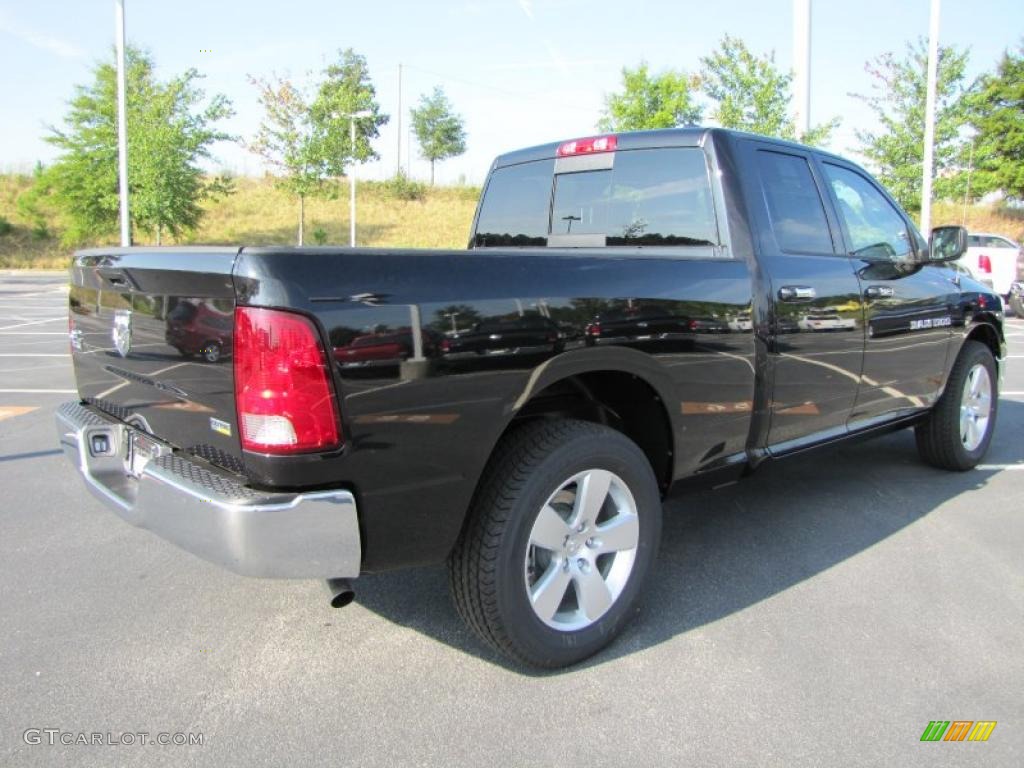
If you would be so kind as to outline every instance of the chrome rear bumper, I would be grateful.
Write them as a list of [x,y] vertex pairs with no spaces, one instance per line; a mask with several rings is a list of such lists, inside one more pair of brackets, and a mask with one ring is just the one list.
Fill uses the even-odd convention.
[[62,405],[55,414],[58,436],[66,456],[78,470],[89,490],[127,522],[151,531],[190,552],[237,573],[257,577],[300,578],[358,577],[362,551],[354,496],[344,489],[306,493],[282,493],[254,491],[228,476],[169,451],[147,461],[135,477],[127,470],[125,458],[132,432],[130,427],[92,408],[73,402]]

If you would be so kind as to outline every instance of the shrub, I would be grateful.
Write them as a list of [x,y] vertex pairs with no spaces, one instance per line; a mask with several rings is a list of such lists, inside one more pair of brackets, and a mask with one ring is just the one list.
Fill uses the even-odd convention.
[[313,238],[316,244],[321,246],[326,244],[328,236],[326,230],[321,227],[317,227],[312,233]]
[[0,216],[0,236],[6,235],[13,231],[13,227],[9,221],[5,217]]
[[384,196],[394,199],[409,201],[419,201],[425,198],[427,190],[427,185],[409,178],[402,172],[400,172],[383,183]]

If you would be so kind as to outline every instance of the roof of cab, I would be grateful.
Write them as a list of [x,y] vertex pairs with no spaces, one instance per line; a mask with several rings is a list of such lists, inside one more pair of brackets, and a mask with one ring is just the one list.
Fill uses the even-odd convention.
[[[639,149],[670,146],[700,146],[709,129],[700,127],[665,129],[617,133],[609,131],[607,135],[614,133],[618,140],[617,150]],[[494,164],[496,168],[538,160],[554,158],[558,148],[563,142],[556,142],[522,149],[503,154],[497,157]]]
[[[806,150],[812,150],[822,155],[845,159],[826,151],[787,140],[731,129],[691,126],[691,127],[625,132],[608,132],[604,134],[599,133],[594,135],[615,135],[617,139],[616,151],[668,147],[695,147],[702,146],[710,135],[727,135],[734,138],[753,139]],[[499,155],[494,162],[493,168],[499,168],[531,161],[555,158],[558,148],[564,141],[520,149]]]

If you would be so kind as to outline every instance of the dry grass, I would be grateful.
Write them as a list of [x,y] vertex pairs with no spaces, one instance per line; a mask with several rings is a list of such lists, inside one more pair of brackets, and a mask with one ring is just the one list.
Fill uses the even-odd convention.
[[[466,246],[478,193],[476,189],[439,187],[428,191],[422,201],[392,200],[378,184],[359,184],[357,191],[357,243],[366,246],[434,248],[461,248]],[[277,189],[266,179],[238,179],[236,193],[222,200],[205,204],[206,214],[199,229],[188,238],[187,242],[222,244],[296,244],[299,201]],[[348,190],[346,185],[335,200],[313,199],[306,202],[306,244],[315,244],[314,233],[318,228],[326,232],[326,244],[349,244],[349,213]]]
[[[462,248],[466,246],[479,190],[475,188],[439,187],[427,190],[422,201],[394,200],[380,184],[367,183],[357,186],[357,243],[362,246],[431,248]],[[176,241],[165,239],[165,244],[296,244],[299,203],[296,199],[277,189],[269,179],[240,178],[236,180],[236,192],[222,200],[205,202],[206,215],[196,231]],[[18,213],[16,202],[18,196],[32,184],[31,176],[0,175],[0,216],[13,225],[12,231],[0,237],[0,268],[64,268],[69,264],[70,250],[60,246],[58,223],[45,238],[33,234],[31,224]],[[337,200],[306,200],[306,245],[315,244],[314,233],[318,228],[326,232],[326,244],[349,244],[348,187],[344,185]],[[136,232],[136,244],[153,243],[152,233]]]
[[[479,189],[438,187],[427,191],[422,201],[407,201],[392,199],[379,183],[359,184],[357,244],[368,246],[430,248],[465,248]],[[298,201],[274,187],[270,179],[239,178],[236,182],[236,194],[205,204],[206,214],[200,227],[177,244],[296,244]],[[54,221],[46,234],[34,232],[31,223],[19,214],[16,203],[18,196],[32,185],[32,177],[21,175],[0,175],[0,216],[13,226],[10,232],[0,235],[0,268],[64,268],[69,264],[70,250],[59,245],[60,222]],[[314,231],[321,228],[326,233],[328,244],[348,244],[348,186],[341,187],[338,199],[306,201],[306,243],[315,244]],[[968,206],[965,223],[970,230],[1000,233],[1019,241],[1024,240],[1024,211],[997,206]],[[937,203],[933,210],[934,225],[963,223],[964,207],[951,203]],[[136,233],[139,244],[152,243],[152,233]]]
[[1019,243],[1024,242],[1024,209],[1014,209],[996,205],[968,205],[966,211],[966,217],[963,205],[945,202],[933,204],[932,215],[932,225],[965,225],[969,231],[1000,234],[1010,238]]

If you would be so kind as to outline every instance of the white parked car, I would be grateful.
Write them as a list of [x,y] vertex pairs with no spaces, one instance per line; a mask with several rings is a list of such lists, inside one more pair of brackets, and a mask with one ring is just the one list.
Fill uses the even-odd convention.
[[834,307],[826,307],[824,308],[811,308],[807,314],[799,319],[798,324],[801,330],[810,331],[835,331],[854,330],[858,326],[853,318],[842,318]]
[[959,261],[971,274],[975,279],[992,287],[994,291],[1006,299],[1010,292],[1011,284],[1018,279],[1018,261],[1022,254],[1020,245],[1001,235],[985,233],[970,233],[968,237],[968,249]]

